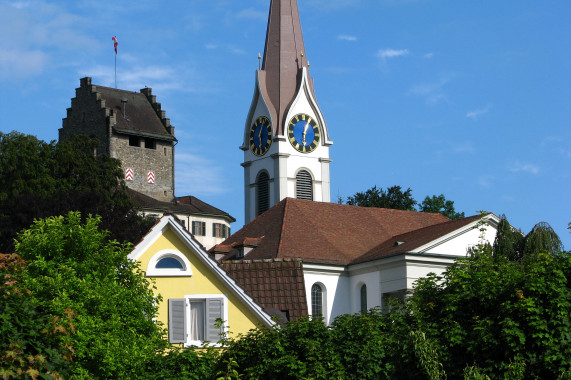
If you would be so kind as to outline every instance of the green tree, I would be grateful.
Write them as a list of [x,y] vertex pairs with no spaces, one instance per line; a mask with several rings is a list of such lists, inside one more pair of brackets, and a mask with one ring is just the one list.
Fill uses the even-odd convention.
[[481,245],[474,249],[470,257],[460,260],[441,276],[431,275],[418,281],[414,293],[409,299],[410,312],[416,319],[415,325],[439,348],[444,371],[452,378],[462,377],[467,368],[490,378],[555,378],[571,371],[571,346],[568,341],[571,334],[571,322],[568,317],[571,311],[571,257],[566,253],[552,254],[544,251],[544,246],[535,251],[530,251],[521,262],[511,260],[503,255],[496,255],[489,245]]
[[523,250],[525,241],[525,237],[522,232],[513,228],[509,223],[505,215],[502,215],[497,228],[497,232],[494,243],[493,248],[494,255],[506,258],[512,261],[520,261],[523,257]]
[[374,207],[396,209],[403,210],[416,211],[415,206],[417,203],[412,196],[412,191],[409,187],[407,190],[403,191],[400,186],[393,186],[386,189],[374,187],[363,192],[358,192],[354,195],[348,197],[347,204],[365,207]]
[[74,376],[82,378],[137,378],[147,362],[155,358],[155,353],[163,351],[166,346],[163,329],[153,321],[160,298],[154,296],[150,284],[137,264],[126,258],[132,246],[108,240],[108,234],[99,230],[100,217],[88,217],[83,224],[79,212],[71,212],[65,216],[52,217],[35,221],[31,228],[19,234],[16,244],[16,252],[28,263],[22,278],[22,285],[29,290],[33,301],[50,318],[60,319],[68,313],[73,313],[74,333],[65,336],[65,343],[72,347],[73,356],[69,367]]
[[434,195],[431,197],[426,197],[420,205],[419,211],[424,212],[440,213],[445,216],[453,220],[464,218],[465,216],[464,212],[456,212],[454,208],[454,201],[446,200],[445,196],[442,194],[438,196]]
[[124,183],[120,179],[122,175],[120,162],[105,155],[93,156],[98,141],[81,135],[59,143],[46,143],[31,136],[15,132],[7,134],[0,133],[0,252],[12,252],[14,239],[19,231],[30,226],[34,219],[64,214],[70,211],[80,211],[84,215],[101,215],[103,227],[111,232],[110,237],[115,239],[136,242],[148,231],[153,222],[138,216],[127,196]]
[[69,343],[69,335],[75,332],[72,310],[64,310],[63,314],[57,317],[48,315],[23,284],[22,279],[26,269],[26,262],[15,254],[0,254],[0,377],[4,379],[11,378],[55,378],[68,377],[72,357],[73,349]]

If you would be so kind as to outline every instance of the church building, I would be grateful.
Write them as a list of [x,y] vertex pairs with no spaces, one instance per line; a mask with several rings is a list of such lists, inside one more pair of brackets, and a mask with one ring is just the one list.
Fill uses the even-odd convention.
[[[271,0],[263,60],[256,72],[254,94],[246,120],[241,148],[244,152],[245,226],[209,252],[231,276],[266,310],[275,310],[281,318],[292,319],[306,315],[320,315],[328,325],[339,315],[366,311],[371,308],[384,306],[390,297],[404,298],[407,291],[413,290],[416,280],[432,272],[441,273],[458,258],[466,256],[470,248],[481,242],[493,242],[499,220],[494,214],[451,220],[440,214],[353,206],[330,203],[329,149],[332,144],[324,117],[318,105],[313,81],[310,77],[308,55],[305,49],[296,0]],[[297,270],[274,270],[293,265]],[[260,289],[264,290],[260,295],[253,292]]]

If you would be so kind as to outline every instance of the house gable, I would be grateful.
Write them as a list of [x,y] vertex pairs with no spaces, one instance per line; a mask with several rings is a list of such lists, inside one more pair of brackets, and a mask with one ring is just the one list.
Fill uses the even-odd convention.
[[[244,333],[260,324],[269,325],[273,324],[271,317],[263,311],[243,289],[237,285],[215,261],[211,259],[200,244],[171,216],[165,216],[159,221],[135,248],[129,256],[130,259],[138,261],[148,277],[153,279],[156,287],[155,293],[161,295],[163,299],[159,305],[157,319],[169,327],[169,304],[186,307],[193,301],[206,301],[207,306],[212,299],[221,302],[222,312],[220,316],[225,322],[225,327],[230,326],[230,335]],[[179,274],[173,273],[168,271],[176,272],[176,268],[158,268],[152,266],[164,258],[177,260],[182,267]],[[167,261],[167,267],[170,262],[176,267],[177,261]],[[187,311],[186,318],[190,318]]]

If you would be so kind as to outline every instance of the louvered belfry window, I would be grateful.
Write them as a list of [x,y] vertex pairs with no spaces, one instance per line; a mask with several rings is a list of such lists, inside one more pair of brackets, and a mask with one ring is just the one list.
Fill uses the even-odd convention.
[[302,170],[297,173],[296,178],[296,198],[300,199],[309,200],[313,200],[313,186],[311,174],[307,170]]
[[259,174],[256,184],[257,216],[268,210],[269,206],[269,178],[268,173],[264,171]]

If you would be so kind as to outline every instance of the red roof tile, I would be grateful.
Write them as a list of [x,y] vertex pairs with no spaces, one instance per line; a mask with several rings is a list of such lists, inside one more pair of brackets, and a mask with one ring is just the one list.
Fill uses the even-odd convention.
[[269,314],[282,318],[282,322],[308,315],[302,264],[301,260],[282,259],[271,259],[269,260],[237,260],[221,262],[222,268]]
[[258,245],[247,254],[246,259],[290,258],[300,258],[307,262],[315,262],[346,265],[357,261],[365,254],[396,236],[450,221],[440,214],[377,208],[368,208],[331,203],[315,202],[290,198],[286,198],[258,217],[221,244],[232,245],[243,241],[247,238],[263,238]]

